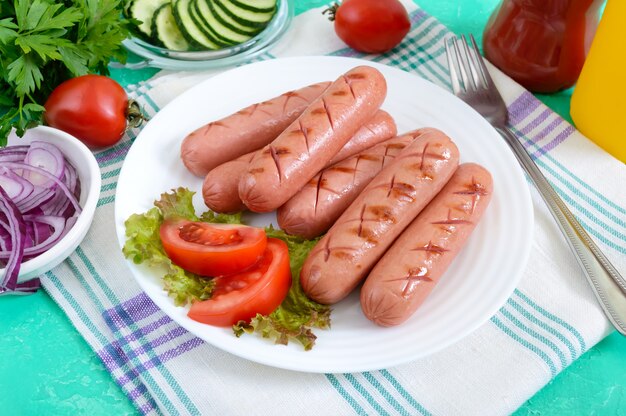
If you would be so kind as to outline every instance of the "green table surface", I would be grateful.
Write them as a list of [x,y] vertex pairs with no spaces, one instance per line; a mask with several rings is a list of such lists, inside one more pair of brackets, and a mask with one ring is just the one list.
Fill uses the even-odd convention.
[[[0,415],[67,415],[71,414],[108,415],[137,414],[136,410],[62,311],[43,290],[32,296],[0,297]],[[626,339],[615,332],[586,353],[523,405],[514,415],[626,415]],[[487,19],[499,0],[418,0],[417,4],[457,33],[472,33],[479,38]],[[147,79],[158,71],[151,69],[135,70],[114,69],[111,76],[124,86]],[[568,120],[571,90],[556,94],[538,96],[542,101]],[[326,4],[327,0],[294,0],[297,13]]]

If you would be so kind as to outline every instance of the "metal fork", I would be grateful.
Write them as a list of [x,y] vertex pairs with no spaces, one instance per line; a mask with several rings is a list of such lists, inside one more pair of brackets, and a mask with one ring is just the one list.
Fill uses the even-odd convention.
[[460,40],[455,37],[447,39],[445,44],[451,82],[455,95],[471,106],[489,122],[505,140],[541,195],[574,253],[607,317],[613,325],[621,334],[626,335],[626,281],[604,255],[552,187],[512,131],[507,127],[508,113],[506,105],[496,87],[478,50],[474,37],[470,34],[471,48],[465,36]]

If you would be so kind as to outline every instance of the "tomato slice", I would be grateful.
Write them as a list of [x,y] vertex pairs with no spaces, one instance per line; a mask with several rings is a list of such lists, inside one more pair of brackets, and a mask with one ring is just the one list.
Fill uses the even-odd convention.
[[239,272],[256,264],[266,250],[267,238],[264,229],[240,225],[216,224],[183,220],[165,220],[160,228],[160,237],[164,250],[173,263],[191,272],[204,276],[220,276]]
[[267,242],[267,248],[262,258],[255,266],[245,271],[231,275],[215,278],[216,285],[211,299],[192,303],[187,316],[196,321],[216,326],[230,326],[241,320],[249,321],[258,313],[267,315],[274,311],[282,302],[291,286],[291,276],[288,249],[286,243],[279,239],[269,238]]

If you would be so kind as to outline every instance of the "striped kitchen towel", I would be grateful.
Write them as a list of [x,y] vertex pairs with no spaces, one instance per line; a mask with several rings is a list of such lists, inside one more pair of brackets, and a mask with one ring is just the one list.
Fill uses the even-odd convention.
[[[116,183],[122,163],[138,131],[132,131],[117,145],[96,154],[102,173],[102,191],[92,228],[80,247],[63,263],[41,278],[46,291],[57,301],[109,370],[113,377],[142,414],[245,415],[503,415],[513,411],[611,330],[570,250],[540,198],[532,191],[535,221],[532,253],[520,284],[499,312],[467,338],[427,358],[385,370],[348,374],[308,374],[277,369],[247,361],[208,345],[176,324],[143,293],[133,279],[122,256],[113,227]],[[626,194],[622,191],[626,180],[626,167],[590,142],[565,121],[508,78],[494,70],[494,76],[510,107],[511,126],[564,200],[622,273],[626,272]],[[345,47],[336,37],[318,8],[297,16],[285,40],[260,59],[305,55],[354,56],[401,68],[449,89],[443,42],[448,29],[411,3],[407,3],[413,28],[399,48],[380,56],[361,55]],[[179,94],[217,71],[197,73],[161,73],[150,81],[128,88],[128,93],[152,115]]]

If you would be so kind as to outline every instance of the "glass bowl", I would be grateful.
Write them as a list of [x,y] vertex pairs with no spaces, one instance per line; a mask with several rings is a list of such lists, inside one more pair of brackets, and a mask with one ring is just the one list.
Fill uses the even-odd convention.
[[200,70],[234,65],[248,61],[263,53],[276,44],[289,27],[294,13],[290,0],[279,0],[276,13],[264,30],[254,37],[238,45],[217,50],[197,51],[175,51],[156,46],[136,37],[130,38],[123,41],[123,45],[130,51],[143,59],[137,62],[127,63],[121,66],[126,68],[135,69],[147,67],[175,70]]

